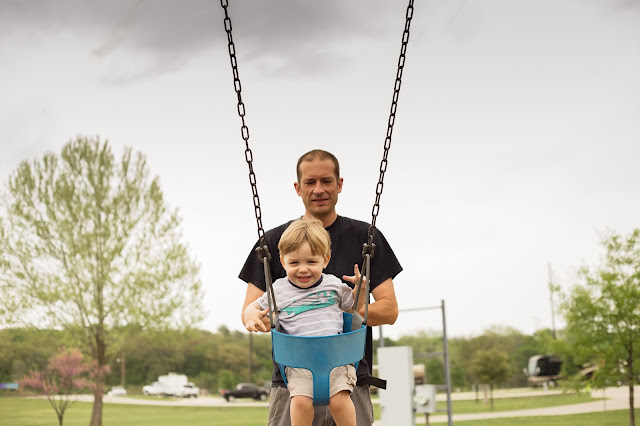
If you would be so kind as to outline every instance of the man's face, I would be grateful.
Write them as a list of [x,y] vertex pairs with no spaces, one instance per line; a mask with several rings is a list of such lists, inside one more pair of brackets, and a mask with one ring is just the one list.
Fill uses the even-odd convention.
[[294,184],[297,194],[301,197],[306,209],[306,213],[321,220],[335,214],[335,206],[338,200],[338,195],[342,189],[342,178],[337,179],[335,175],[335,167],[333,162],[329,159],[304,161],[300,165],[300,181]]

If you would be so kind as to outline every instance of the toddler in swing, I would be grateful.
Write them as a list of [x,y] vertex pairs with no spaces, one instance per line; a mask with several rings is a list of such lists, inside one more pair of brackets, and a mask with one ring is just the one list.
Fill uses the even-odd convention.
[[[349,286],[333,275],[323,273],[331,258],[330,238],[321,221],[316,219],[300,219],[292,222],[282,235],[278,245],[281,263],[286,273],[286,277],[277,280],[272,284],[279,316],[279,324],[285,334],[308,336],[320,336],[338,334],[343,330],[343,311],[351,312],[354,304],[353,290]],[[356,383],[356,373],[353,365],[335,367],[330,374],[330,392],[329,409],[337,426],[356,426],[355,408],[350,397]],[[313,396],[313,380],[311,372],[305,369],[286,367],[287,384],[291,396],[290,413],[292,426],[311,426],[314,417]],[[268,312],[268,292],[248,306],[244,311],[245,327],[250,331],[268,331],[262,319]]]

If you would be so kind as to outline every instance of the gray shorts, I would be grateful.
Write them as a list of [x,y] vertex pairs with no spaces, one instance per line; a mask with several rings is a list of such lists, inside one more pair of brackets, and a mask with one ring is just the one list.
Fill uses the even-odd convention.
[[[313,374],[307,369],[286,367],[287,385],[291,397],[296,396],[306,396],[313,399]],[[331,397],[341,391],[346,390],[352,393],[357,381],[355,367],[351,365],[335,367],[330,373],[329,378],[330,387],[329,396]]]
[[[289,390],[285,387],[276,387],[271,389],[269,409],[269,416],[267,426],[291,426],[290,413],[290,397]],[[357,426],[371,426],[374,421],[374,415],[369,390],[369,386],[365,385],[356,386],[351,394],[351,398],[354,404],[356,412]],[[328,406],[316,406],[313,426],[336,426],[331,416]]]

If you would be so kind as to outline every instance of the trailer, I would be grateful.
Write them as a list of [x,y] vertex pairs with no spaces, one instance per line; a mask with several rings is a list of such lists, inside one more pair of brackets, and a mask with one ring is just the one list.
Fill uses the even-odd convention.
[[530,385],[536,387],[540,386],[557,387],[557,380],[561,378],[560,373],[562,364],[562,360],[558,356],[546,354],[548,355],[536,355],[529,358],[528,366],[523,369],[524,374],[525,374]]
[[183,387],[189,383],[186,375],[179,374],[172,372],[165,375],[159,376],[157,381],[149,385],[143,387],[143,393],[148,396],[150,395],[167,396],[182,396],[183,391]]

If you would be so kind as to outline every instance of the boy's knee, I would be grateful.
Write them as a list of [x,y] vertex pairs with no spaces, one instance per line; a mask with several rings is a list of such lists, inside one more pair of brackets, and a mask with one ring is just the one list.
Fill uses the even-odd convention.
[[337,408],[342,407],[346,404],[351,403],[350,392],[345,390],[337,393],[330,398],[329,403],[329,407],[331,410],[334,406],[335,407]]
[[291,405],[297,409],[313,410],[313,399],[305,396],[295,396],[291,398]]

